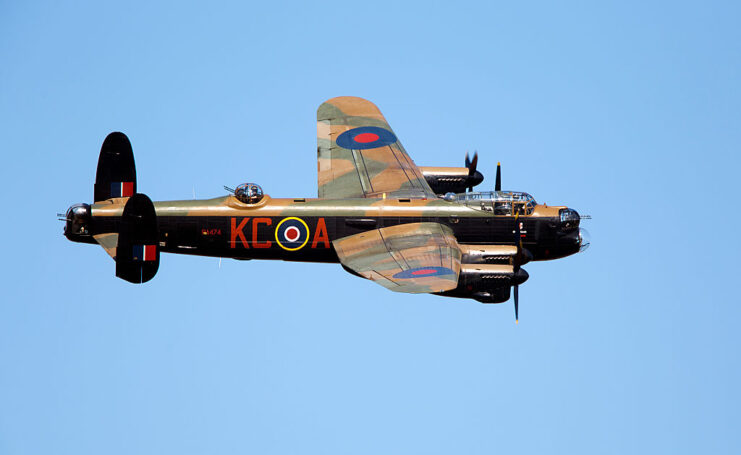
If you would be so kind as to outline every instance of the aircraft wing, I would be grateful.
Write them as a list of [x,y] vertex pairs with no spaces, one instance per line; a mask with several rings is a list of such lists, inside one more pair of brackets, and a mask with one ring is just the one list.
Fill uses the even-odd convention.
[[373,103],[359,97],[337,97],[324,102],[317,110],[318,164],[318,198],[373,198],[377,197],[412,198],[436,198],[421,172],[408,155],[379,110]]
[[372,230],[335,240],[333,244],[341,262],[344,266],[366,278],[370,279],[395,292],[416,293],[429,293],[446,291],[457,288],[461,254],[460,249],[452,231],[449,227],[436,223],[425,222],[404,224]]

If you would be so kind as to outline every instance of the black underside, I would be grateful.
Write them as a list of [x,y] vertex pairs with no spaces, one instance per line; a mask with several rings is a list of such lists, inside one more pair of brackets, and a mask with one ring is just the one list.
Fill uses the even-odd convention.
[[[158,216],[157,221],[158,238],[161,251],[172,253],[235,258],[240,259],[273,259],[314,262],[339,262],[331,244],[332,240],[374,229],[409,223],[430,222],[445,224],[451,228],[459,244],[494,244],[513,245],[513,217],[464,218],[412,217],[359,218],[335,217],[302,217],[308,231],[304,245],[281,245],[276,236],[276,228],[285,217],[252,218],[248,217],[206,217],[196,216],[178,217]],[[557,218],[518,218],[522,223],[523,247],[529,250],[535,260],[555,259],[575,252],[573,246],[573,232],[565,233],[557,229]],[[101,218],[93,219],[92,232],[119,232],[120,218]]]

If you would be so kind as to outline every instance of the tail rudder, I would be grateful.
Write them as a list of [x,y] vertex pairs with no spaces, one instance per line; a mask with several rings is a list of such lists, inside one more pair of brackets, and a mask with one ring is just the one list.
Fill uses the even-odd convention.
[[150,198],[143,194],[137,193],[130,197],[124,208],[119,228],[116,252],[116,276],[132,283],[144,283],[153,278],[158,271],[160,255],[159,248],[159,237],[156,213],[154,206]]
[[137,193],[137,184],[135,163],[131,144],[126,135],[120,132],[112,132],[104,140],[99,157],[94,188],[94,201],[98,202],[113,198],[128,197]]

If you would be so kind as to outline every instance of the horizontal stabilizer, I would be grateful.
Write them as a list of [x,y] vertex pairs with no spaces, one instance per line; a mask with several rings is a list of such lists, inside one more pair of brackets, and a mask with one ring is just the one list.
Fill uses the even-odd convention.
[[93,235],[93,237],[98,244],[115,260],[116,258],[116,250],[119,236],[117,232],[112,232],[108,233],[104,233]]
[[153,203],[146,195],[137,193],[130,197],[125,206],[122,215],[116,251],[116,276],[132,283],[145,283],[154,277],[158,270],[160,254],[159,250],[157,220],[155,209]]
[[94,190],[94,201],[98,202],[113,198],[128,197],[136,194],[137,188],[135,164],[132,147],[126,135],[120,132],[113,132],[107,136],[101,148],[97,169]]

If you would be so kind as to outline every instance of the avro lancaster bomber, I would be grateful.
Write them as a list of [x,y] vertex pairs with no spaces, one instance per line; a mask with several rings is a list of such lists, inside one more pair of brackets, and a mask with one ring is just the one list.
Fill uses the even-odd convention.
[[138,191],[132,146],[125,135],[115,131],[105,139],[99,157],[94,192],[94,204],[74,204],[66,213],[65,235],[70,241],[101,245],[116,262],[116,276],[132,283],[144,283],[156,276],[162,252],[232,258],[340,263],[347,272],[374,281],[392,291],[474,299],[484,303],[507,302],[513,287],[516,319],[518,315],[518,286],[529,278],[522,266],[530,261],[557,259],[579,252],[589,245],[579,214],[571,208],[538,204],[528,193],[501,190],[501,173],[498,165],[494,191],[474,193],[473,188],[484,180],[482,174],[476,170],[478,157],[466,158],[465,167],[419,167],[413,162],[375,104],[357,97],[337,97],[324,102],[317,111],[318,198],[271,199],[256,183],[240,184],[227,195],[211,199],[154,202]]

